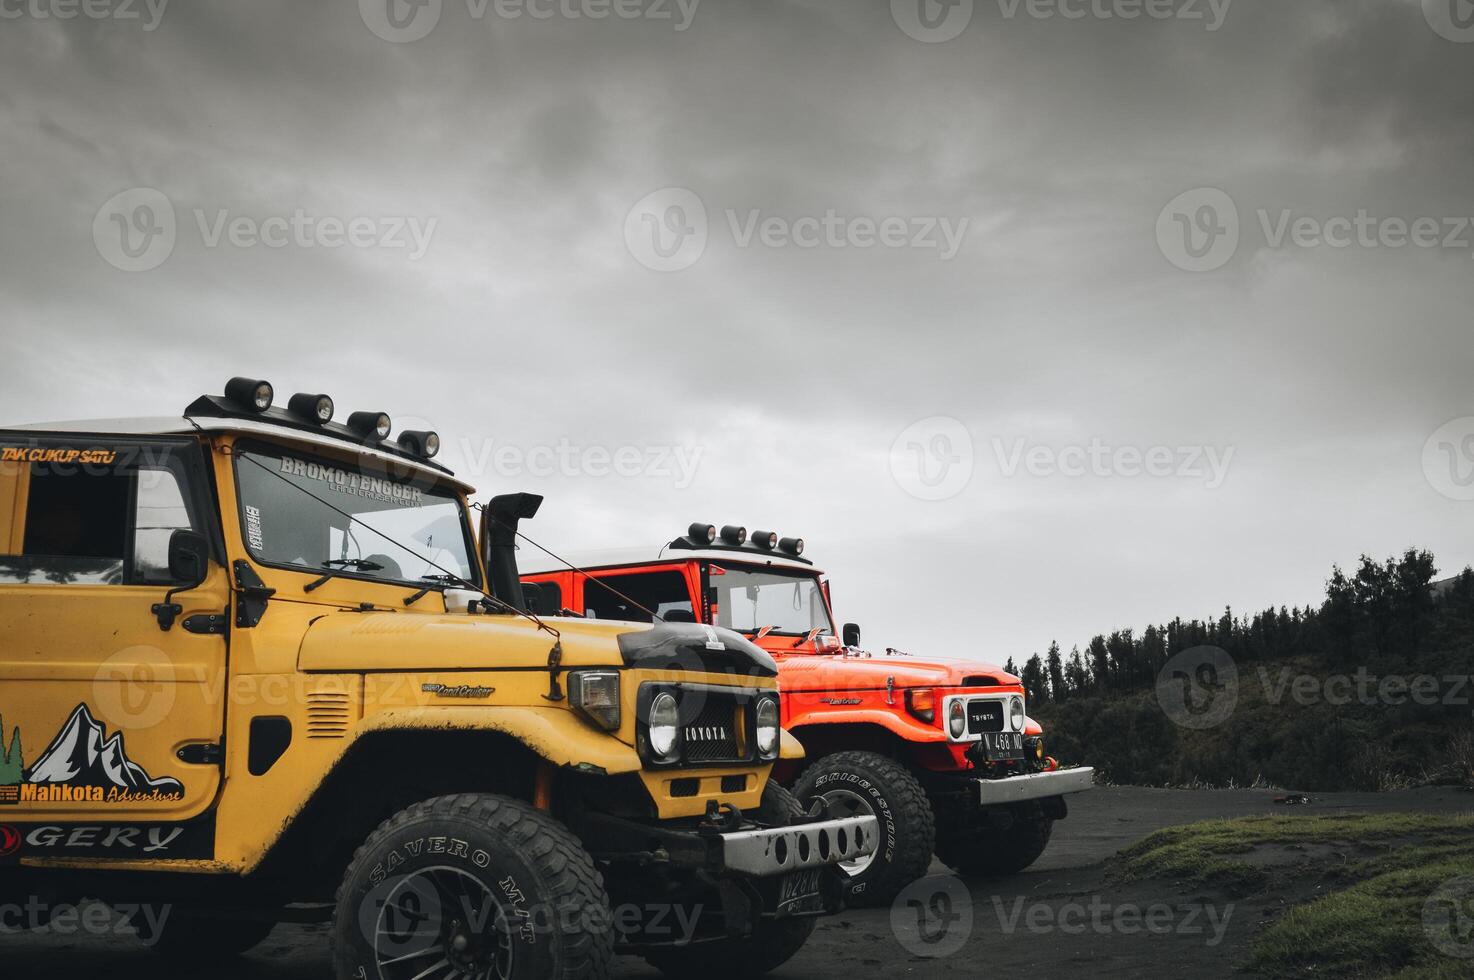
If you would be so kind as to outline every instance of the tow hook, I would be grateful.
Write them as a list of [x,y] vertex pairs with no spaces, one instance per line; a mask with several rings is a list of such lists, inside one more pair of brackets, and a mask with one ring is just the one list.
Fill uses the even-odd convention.
[[698,832],[704,835],[718,835],[739,830],[743,824],[743,815],[741,810],[733,804],[711,800],[707,803],[705,816],[702,823],[698,825]]

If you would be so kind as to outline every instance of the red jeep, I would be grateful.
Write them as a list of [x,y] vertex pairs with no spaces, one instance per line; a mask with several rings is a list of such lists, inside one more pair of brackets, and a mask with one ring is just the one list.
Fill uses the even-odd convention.
[[698,524],[656,551],[590,554],[588,564],[523,561],[527,600],[541,613],[648,622],[655,618],[730,628],[748,635],[779,664],[783,726],[802,742],[808,759],[775,772],[808,805],[818,798],[832,816],[875,815],[881,821],[882,845],[873,856],[849,864],[851,902],[882,905],[926,871],[933,854],[963,875],[1003,875],[1023,870],[1043,853],[1055,821],[1067,815],[1065,796],[1091,788],[1092,769],[1063,769],[1047,754],[1041,728],[1026,716],[1021,681],[989,663],[861,651],[859,627],[848,623],[837,636],[828,580],[803,554],[803,541],[745,529]]

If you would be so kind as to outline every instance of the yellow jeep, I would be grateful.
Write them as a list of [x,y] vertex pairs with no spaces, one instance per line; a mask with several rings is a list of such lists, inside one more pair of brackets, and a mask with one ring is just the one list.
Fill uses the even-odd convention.
[[874,852],[876,820],[808,817],[768,773],[802,751],[780,727],[775,665],[765,652],[735,633],[692,623],[635,624],[538,617],[527,609],[516,568],[517,521],[532,516],[541,498],[520,493],[493,498],[473,529],[469,487],[433,460],[440,438],[432,432],[392,433],[388,415],[357,411],[338,423],[328,396],[301,393],[279,408],[269,383],[241,377],[172,418],[0,428],[0,894],[34,894],[54,903],[94,897],[123,908],[161,902],[169,914],[137,923],[158,952],[195,960],[247,951],[280,922],[330,921],[334,967],[340,979],[603,977],[615,950],[636,953],[670,975],[756,975],[792,957],[821,915],[839,908],[843,863]]

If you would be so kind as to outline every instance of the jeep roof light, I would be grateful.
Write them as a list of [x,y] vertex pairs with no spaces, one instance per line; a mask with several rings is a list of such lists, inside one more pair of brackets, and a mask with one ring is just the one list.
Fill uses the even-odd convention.
[[234,377],[228,381],[225,387],[225,397],[245,411],[257,413],[264,412],[271,407],[274,397],[274,389],[270,383],[262,380],[239,377]]
[[720,536],[724,543],[739,547],[746,543],[748,533],[746,527],[742,526],[727,525],[722,527],[720,532]]
[[273,407],[274,389],[268,381],[236,376],[226,383],[224,396],[203,395],[186,407],[183,414],[187,419],[202,418],[241,419],[315,433],[353,443],[366,443],[379,451],[415,460],[449,475],[451,471],[431,461],[441,448],[441,437],[433,431],[406,431],[395,441],[388,440],[393,429],[391,417],[384,412],[354,412],[342,423],[333,422],[334,400],[326,394],[300,393],[292,396],[285,409]]
[[365,439],[374,438],[382,441],[388,438],[392,430],[392,421],[388,413],[361,411],[350,414],[346,423],[348,428]]
[[441,447],[441,441],[438,433],[433,431],[405,430],[398,435],[397,442],[402,448],[415,455],[429,459],[437,455]]
[[321,425],[331,422],[334,411],[334,403],[330,396],[323,394],[298,393],[293,395],[288,401],[288,411],[306,421]]

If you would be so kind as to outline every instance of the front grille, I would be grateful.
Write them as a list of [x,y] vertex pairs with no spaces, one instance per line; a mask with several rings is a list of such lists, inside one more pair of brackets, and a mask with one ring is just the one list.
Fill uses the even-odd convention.
[[684,692],[684,697],[700,697],[705,701],[683,727],[684,760],[689,763],[703,763],[739,760],[741,755],[737,726],[742,715],[732,698],[709,692]]
[[1002,701],[992,700],[969,700],[967,704],[967,722],[969,734],[997,733],[1004,731],[1004,705]]

